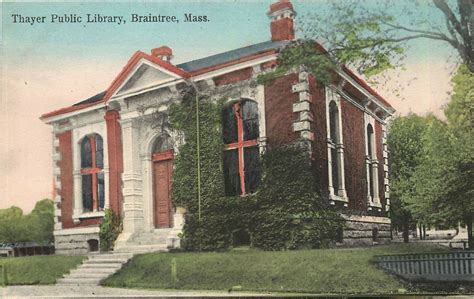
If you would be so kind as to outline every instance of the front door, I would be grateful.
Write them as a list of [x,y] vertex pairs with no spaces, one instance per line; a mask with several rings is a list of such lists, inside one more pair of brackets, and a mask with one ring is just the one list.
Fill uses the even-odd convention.
[[154,222],[155,228],[167,228],[172,227],[172,215],[171,192],[172,181],[173,159],[173,151],[171,150],[162,152],[154,153],[152,157],[153,169],[153,186],[154,208]]

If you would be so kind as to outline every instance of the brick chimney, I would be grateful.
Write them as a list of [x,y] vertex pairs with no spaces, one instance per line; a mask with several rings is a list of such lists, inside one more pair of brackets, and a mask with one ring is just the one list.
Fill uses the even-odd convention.
[[295,39],[294,26],[294,17],[296,16],[296,12],[294,11],[292,3],[288,0],[279,0],[279,1],[270,5],[270,9],[267,14],[271,21],[271,29],[272,41],[291,40]]
[[167,46],[160,46],[162,47],[155,48],[151,50],[151,55],[159,58],[164,61],[170,62],[173,57],[172,50],[172,49]]

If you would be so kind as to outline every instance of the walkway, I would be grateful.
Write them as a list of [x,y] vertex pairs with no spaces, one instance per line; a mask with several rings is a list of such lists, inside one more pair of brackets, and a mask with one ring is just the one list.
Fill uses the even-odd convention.
[[86,287],[80,286],[64,286],[47,285],[43,286],[9,286],[5,288],[0,288],[0,297],[30,298],[39,297],[57,298],[90,297],[159,297],[163,298],[172,297],[214,297],[237,296],[255,296],[259,297],[264,296],[272,296],[269,294],[260,294],[256,293],[236,292],[200,291],[165,290],[126,289],[122,288],[109,288],[97,286],[90,286]]

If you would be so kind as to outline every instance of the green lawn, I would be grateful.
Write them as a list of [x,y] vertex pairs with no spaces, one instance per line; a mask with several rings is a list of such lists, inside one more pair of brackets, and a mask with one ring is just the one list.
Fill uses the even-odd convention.
[[[117,273],[103,281],[103,285],[118,287],[169,289],[226,290],[239,285],[236,289],[247,291],[297,292],[304,293],[333,294],[354,294],[358,293],[369,294],[382,294],[397,293],[401,289],[407,288],[403,282],[375,267],[370,261],[374,255],[420,252],[429,252],[446,250],[432,245],[412,244],[398,244],[368,248],[312,250],[269,252],[250,250],[224,252],[192,253],[152,253],[137,256],[127,264]],[[171,261],[175,257],[177,266],[177,281],[173,281],[171,277]]]
[[[61,278],[63,274],[68,273],[71,268],[74,268],[83,261],[86,257],[78,256],[52,256],[40,256],[18,257],[0,258],[0,265],[6,265],[8,281],[8,285],[20,285],[43,284],[54,284],[57,278]],[[0,272],[0,279],[4,278]]]

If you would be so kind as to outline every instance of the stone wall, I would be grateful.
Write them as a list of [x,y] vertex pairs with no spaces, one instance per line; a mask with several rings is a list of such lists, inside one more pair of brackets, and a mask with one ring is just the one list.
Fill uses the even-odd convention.
[[91,232],[75,233],[67,234],[67,231],[61,231],[61,234],[55,234],[55,250],[56,254],[63,255],[85,255],[90,252],[89,247],[88,240],[96,240],[100,243],[99,238],[98,227],[96,232]]
[[[343,241],[339,243],[336,246],[345,247],[369,246],[373,245],[390,243],[391,226],[388,218],[376,217],[358,217],[361,219],[355,219],[355,217],[348,217],[345,222],[343,233]],[[377,232],[374,237],[374,228]],[[382,218],[380,219],[372,219],[374,218]]]

